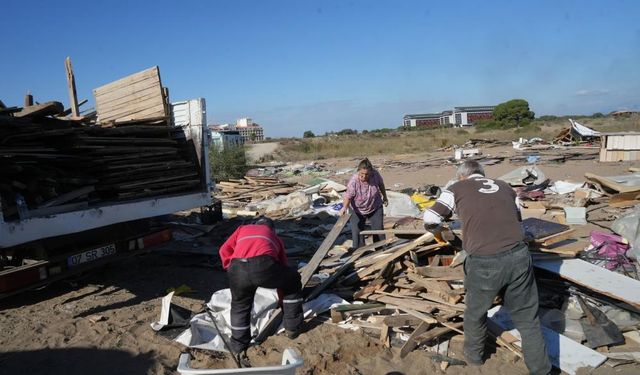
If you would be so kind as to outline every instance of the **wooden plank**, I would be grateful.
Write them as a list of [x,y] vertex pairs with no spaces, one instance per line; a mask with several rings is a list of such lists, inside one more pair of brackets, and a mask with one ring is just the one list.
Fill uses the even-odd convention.
[[394,315],[385,317],[383,321],[384,324],[390,327],[418,326],[423,320],[409,314],[401,314],[399,315]]
[[564,259],[562,260],[537,260],[533,263],[535,267],[546,270],[559,275],[564,278],[594,291],[629,304],[640,309],[640,281],[636,280],[615,272],[613,272],[580,259]]
[[438,297],[442,300],[449,303],[455,304],[459,302],[462,298],[461,294],[456,294],[452,292],[450,286],[446,282],[442,281],[438,281],[430,280],[416,274],[408,272],[406,277],[423,287],[430,293]]
[[545,237],[544,238],[536,239],[535,242],[541,246],[547,247],[556,243],[572,238],[575,232],[574,228],[565,231]]
[[159,76],[159,69],[157,65],[152,67],[144,70],[130,75],[104,85],[93,90],[99,95],[105,92],[113,91],[130,85],[143,80],[153,77]]
[[383,230],[366,230],[359,232],[363,235],[422,235],[428,232],[422,229],[385,229]]
[[456,323],[452,323],[448,326],[439,327],[432,329],[427,332],[422,334],[415,338],[418,346],[425,344],[447,333],[454,331],[453,327],[459,329],[464,325],[461,321]]
[[[607,357],[572,340],[567,337],[541,325],[543,337],[545,341],[550,360],[553,366],[559,368],[565,372],[572,375],[576,374],[577,370],[584,367],[589,367],[596,368],[605,361]],[[506,310],[501,306],[496,306],[488,311],[488,319],[502,328],[520,340],[521,338],[520,334],[514,327]],[[521,341],[516,341],[515,345],[521,348]]]
[[21,111],[14,113],[14,117],[27,117],[46,116],[50,116],[59,114],[64,111],[64,107],[61,102],[51,101],[40,104],[38,104],[23,108]]
[[369,300],[386,303],[387,304],[396,306],[403,309],[403,310],[408,309],[426,313],[431,313],[437,309],[441,309],[442,308],[447,309],[447,307],[437,303],[434,303],[420,299],[414,299],[403,296],[396,297],[387,295],[381,294],[383,292],[378,292],[374,294],[365,297]]
[[314,288],[307,298],[308,301],[315,298],[321,293],[329,286],[340,276],[346,271],[352,267],[355,261],[361,257],[366,251],[373,250],[384,245],[390,242],[389,238],[363,247],[356,250],[352,256],[330,276],[321,283]]
[[346,213],[340,217],[324,240],[307,265],[302,268],[300,272],[301,274],[301,280],[303,288],[304,288],[315,272],[327,253],[332,247],[335,241],[342,231],[342,230],[351,217],[351,213]]
[[420,275],[431,278],[436,278],[440,280],[464,280],[464,272],[462,268],[458,267],[454,268],[447,266],[425,266],[423,267],[416,267],[415,272]]
[[75,79],[72,66],[70,57],[66,57],[65,62],[65,66],[66,72],[69,97],[70,102],[69,105],[71,109],[71,113],[73,118],[79,118],[79,106],[77,96],[76,88]]
[[[389,263],[403,256],[419,246],[423,245],[424,243],[433,241],[435,238],[432,233],[429,232],[422,235],[418,238],[414,240],[410,243],[404,246],[398,250],[388,257],[382,260],[377,262],[370,266],[362,270],[357,271],[358,278],[362,279],[362,278],[380,270]],[[434,244],[436,245],[428,246],[429,250],[434,250],[443,246],[443,244]]]
[[51,207],[54,206],[65,203],[74,199],[87,195],[95,190],[95,186],[88,186],[60,195],[55,198],[45,202],[40,205],[39,208]]
[[418,346],[418,344],[415,339],[430,328],[430,323],[422,322],[413,332],[410,336],[406,343],[402,346],[400,353],[400,357],[403,358],[405,357]]
[[116,81],[93,90],[94,94],[99,122],[114,121],[125,121],[133,119],[139,119],[151,117],[166,116],[167,112],[163,94],[159,71],[158,67],[153,67],[144,71],[128,76]]

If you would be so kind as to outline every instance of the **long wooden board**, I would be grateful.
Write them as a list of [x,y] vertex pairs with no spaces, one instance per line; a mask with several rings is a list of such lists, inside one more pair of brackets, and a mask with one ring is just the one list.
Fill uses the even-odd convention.
[[565,259],[561,260],[535,260],[534,266],[551,272],[557,274],[566,279],[592,290],[610,297],[627,303],[637,308],[640,308],[640,281],[628,277],[623,275],[592,264],[580,259]]
[[[542,331],[551,363],[555,367],[559,368],[569,374],[574,375],[579,368],[590,366],[596,368],[606,360],[606,356],[582,345],[542,325]],[[521,339],[520,333],[515,329],[507,311],[501,306],[496,306],[488,311],[488,318],[503,329],[508,331],[519,340]],[[521,348],[521,341],[515,341],[515,345]]]

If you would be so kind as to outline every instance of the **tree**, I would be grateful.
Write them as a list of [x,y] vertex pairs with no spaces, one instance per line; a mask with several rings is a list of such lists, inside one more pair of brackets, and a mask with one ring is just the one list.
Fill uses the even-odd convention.
[[312,131],[308,130],[303,133],[303,138],[314,138],[315,136],[315,135]]
[[494,120],[501,124],[503,128],[507,128],[518,127],[529,124],[535,117],[534,112],[530,111],[528,102],[523,99],[514,99],[500,104],[496,106],[493,112]]

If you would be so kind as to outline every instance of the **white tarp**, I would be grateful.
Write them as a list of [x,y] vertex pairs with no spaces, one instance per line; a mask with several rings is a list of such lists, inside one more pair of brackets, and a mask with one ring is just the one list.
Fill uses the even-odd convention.
[[595,131],[592,129],[583,125],[582,125],[575,121],[571,119],[569,119],[573,129],[579,134],[584,137],[595,137],[600,135],[600,132]]
[[[221,338],[206,312],[194,316],[191,320],[190,327],[177,337],[175,341],[192,348],[221,351],[227,351]],[[258,288],[255,295],[253,307],[251,313],[251,334],[255,337],[266,325],[278,306],[278,297],[275,289]],[[227,340],[231,336],[230,321],[231,299],[230,289],[223,289],[214,293],[207,305],[211,310],[217,325]],[[303,306],[305,318],[316,315],[328,310],[334,305],[349,304],[345,300],[333,294],[322,294],[315,299],[307,302]]]
[[392,217],[418,217],[421,213],[414,203],[409,195],[397,192],[387,191],[387,195],[389,202],[388,206],[384,208],[384,212],[385,216]]
[[[512,186],[522,186],[534,184],[540,184],[546,180],[546,175],[537,166],[533,165],[531,166],[526,166],[520,167],[498,178],[498,179],[506,182]],[[528,183],[524,183],[526,179]]]

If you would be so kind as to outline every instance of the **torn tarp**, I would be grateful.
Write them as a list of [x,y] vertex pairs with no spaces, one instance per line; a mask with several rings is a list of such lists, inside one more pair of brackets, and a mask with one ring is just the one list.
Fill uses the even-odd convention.
[[172,303],[170,303],[175,292],[171,292],[162,298],[162,303],[160,321],[151,323],[151,326],[154,331],[159,331],[165,329],[184,327],[187,327],[193,314],[190,310]]
[[[176,341],[188,347],[208,350],[227,351],[219,334],[207,313],[201,313],[191,318],[191,326],[175,339]],[[258,288],[255,295],[253,307],[251,313],[251,333],[254,338],[266,325],[278,306],[278,297],[275,289]],[[222,334],[226,337],[231,336],[230,321],[231,298],[230,289],[224,289],[214,293],[207,304]],[[307,302],[303,305],[303,309],[305,317],[319,314],[329,309],[335,304],[348,304],[344,299],[332,294],[322,294],[315,299]]]

